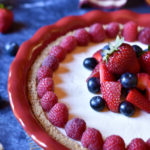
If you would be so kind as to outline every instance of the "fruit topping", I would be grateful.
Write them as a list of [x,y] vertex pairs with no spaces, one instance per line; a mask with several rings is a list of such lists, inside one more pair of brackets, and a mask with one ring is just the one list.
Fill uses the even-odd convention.
[[148,150],[150,149],[150,138],[149,138],[146,143]]
[[42,66],[46,66],[50,68],[50,69],[54,71],[55,70],[57,69],[59,65],[59,61],[57,57],[53,56],[49,56],[51,55],[47,56],[44,60],[42,64]]
[[51,50],[49,54],[51,56],[56,56],[54,57],[58,58],[59,62],[60,62],[65,59],[66,53],[66,51],[60,46],[53,46],[51,49]]
[[93,128],[87,128],[85,132],[83,134],[81,140],[81,144],[82,142],[83,147],[88,148],[88,150],[102,150],[103,142],[102,136],[100,132],[97,130]]
[[95,23],[97,24],[93,24],[90,28],[89,33],[91,37],[92,41],[97,43],[98,42],[102,42],[105,38],[106,37],[105,32],[102,25],[99,23]]
[[121,75],[120,80],[121,83],[124,88],[135,88],[137,85],[137,78],[135,74],[129,73],[125,73]]
[[135,109],[134,105],[126,101],[124,101],[120,104],[119,111],[120,113],[126,116],[132,116],[134,114],[135,110]]
[[115,78],[112,73],[109,72],[105,64],[105,62],[101,62],[100,65],[99,71],[100,77],[100,83],[102,83],[106,81],[114,81],[115,79]]
[[125,150],[125,144],[123,139],[119,136],[115,135],[110,135],[112,136],[107,137],[105,141],[104,140],[103,150]]
[[48,118],[50,122],[54,125],[58,127],[64,127],[68,120],[68,109],[66,105],[62,103],[56,103],[52,108],[48,114]]
[[125,40],[126,41],[127,41],[131,42],[136,40],[138,35],[137,24],[135,22],[131,21],[127,22],[125,25],[124,23],[123,33],[122,33]]
[[74,35],[78,43],[78,45],[85,46],[89,43],[90,39],[90,37],[88,33],[85,29],[81,28],[83,29],[80,29],[76,30]]
[[19,47],[19,45],[15,42],[8,42],[10,43],[6,43],[5,47],[5,51],[12,56],[15,56],[17,54]]
[[119,31],[119,24],[117,22],[113,22],[109,24],[108,25],[106,29],[106,35],[110,38],[114,38],[118,35]]
[[83,63],[84,67],[90,70],[93,70],[96,66],[98,63],[96,59],[92,57],[88,57],[90,58],[86,58]]
[[94,53],[92,57],[94,58],[99,62],[101,62],[102,61],[101,50],[98,50],[98,51]]
[[133,49],[136,53],[136,56],[139,57],[142,55],[143,51],[141,47],[137,45],[132,45]]
[[47,91],[40,100],[41,105],[44,111],[49,112],[52,107],[58,102],[58,99],[56,95],[54,95],[56,94],[51,91]]
[[145,142],[140,138],[137,138],[133,139],[130,143],[127,148],[127,150],[148,150]]
[[48,77],[52,77],[53,72],[49,67],[45,66],[41,66],[38,71],[37,73],[37,77],[38,81],[39,81],[44,78]]
[[60,46],[68,53],[74,50],[77,45],[77,41],[75,37],[73,36],[68,36],[66,37],[61,41]]
[[148,27],[146,27],[140,31],[138,38],[139,41],[145,44],[150,44],[150,28]]
[[76,140],[81,140],[82,135],[86,128],[86,124],[84,120],[79,118],[75,118],[73,119],[68,121],[65,127],[65,131],[67,135],[68,136],[73,139]]
[[142,66],[143,71],[145,71],[145,72],[150,74],[150,51],[148,51],[146,52],[140,56],[139,60],[140,62],[141,68]]
[[126,98],[126,100],[142,110],[146,111],[146,112],[150,113],[150,101],[143,96],[139,91],[135,89],[131,89],[128,94]]
[[120,98],[121,94],[121,83],[119,82],[106,81],[106,82],[101,83],[101,89],[103,97],[106,102],[109,109],[114,112],[119,112],[119,107],[121,102]]
[[93,93],[98,93],[100,90],[100,82],[99,78],[93,77],[89,79],[87,83],[88,90]]
[[41,80],[40,81],[37,86],[37,92],[39,97],[41,97],[48,91],[53,91],[54,90],[54,86],[52,78],[48,77],[50,78],[44,78]]
[[140,68],[140,66],[138,60],[136,56],[136,54],[133,49],[129,44],[124,43],[123,44],[124,40],[117,37],[116,40],[116,42],[114,46],[110,44],[110,50],[105,50],[105,56],[103,58],[104,61],[106,61],[106,66],[108,70],[112,73],[116,74],[120,74],[120,75],[126,72],[135,73],[139,72]]

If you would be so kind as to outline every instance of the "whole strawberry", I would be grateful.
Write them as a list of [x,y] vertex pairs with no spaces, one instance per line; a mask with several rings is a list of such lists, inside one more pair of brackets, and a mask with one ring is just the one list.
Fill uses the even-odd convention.
[[118,74],[120,75],[126,72],[135,73],[139,72],[140,70],[140,66],[138,60],[136,56],[136,54],[133,49],[129,44],[123,43],[124,40],[123,39],[119,39],[119,37],[117,37],[116,42],[114,46],[110,45],[110,50],[106,50],[104,51],[105,55],[103,58],[104,61],[106,61],[106,66],[109,72],[113,73],[114,74]]
[[3,7],[3,5],[0,5],[0,32],[2,33],[4,33],[8,32],[8,31],[12,25],[13,21],[13,15],[12,11],[9,10]]

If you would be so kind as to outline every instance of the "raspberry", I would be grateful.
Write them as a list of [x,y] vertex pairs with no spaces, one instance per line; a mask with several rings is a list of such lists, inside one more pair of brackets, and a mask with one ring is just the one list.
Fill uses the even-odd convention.
[[107,137],[105,141],[103,146],[103,150],[125,150],[125,145],[124,141],[121,137],[116,135],[112,135],[112,136]]
[[93,42],[100,42],[104,40],[105,38],[105,32],[102,25],[98,23],[94,24],[90,27],[89,33]]
[[68,109],[65,104],[61,103],[58,103],[54,105],[50,111],[48,115],[49,121],[54,125],[58,127],[64,127],[68,120]]
[[88,33],[85,29],[80,29],[76,30],[74,35],[79,45],[83,46],[87,45],[90,40],[90,37]]
[[53,81],[52,78],[44,78],[41,80],[40,81],[38,84],[37,89],[38,96],[41,97],[48,91],[53,91],[54,89]]
[[140,138],[136,138],[134,139],[133,139],[129,145],[128,144],[127,150],[147,150],[147,147],[145,142]]
[[147,145],[147,149],[150,149],[150,138],[149,138],[146,143]]
[[60,44],[61,47],[65,49],[63,50],[67,50],[65,51],[68,52],[68,53],[74,50],[77,45],[77,42],[75,37],[73,36],[68,36],[64,38]]
[[139,34],[138,39],[139,41],[145,44],[150,44],[150,27],[145,27],[147,28],[142,29]]
[[73,139],[78,140],[80,140],[82,136],[82,135],[86,128],[86,124],[84,120],[77,118],[75,118],[67,122],[66,127],[65,125],[65,129],[67,136],[68,136]]
[[131,42],[136,40],[137,38],[138,32],[137,28],[137,24],[135,22],[131,21],[127,22],[124,26],[123,31],[123,36],[125,40]]
[[48,54],[51,56],[56,56],[54,57],[58,58],[58,59],[60,63],[63,59],[64,61],[65,55],[66,57],[66,52],[62,47],[58,46],[53,46],[51,49],[50,53]]
[[42,66],[46,66],[50,68],[50,69],[54,71],[55,70],[58,68],[59,62],[58,58],[54,56],[49,56],[51,55],[47,56],[44,60],[42,64]]
[[41,107],[42,105],[43,110],[48,112],[58,101],[58,99],[56,95],[54,95],[56,94],[51,91],[47,91],[43,96],[40,101],[41,103]]
[[100,132],[97,130],[93,128],[88,128],[83,134],[81,140],[81,144],[82,142],[83,147],[88,148],[90,150],[101,150],[103,145],[103,140]]
[[117,22],[113,22],[109,24],[108,25],[106,29],[106,33],[109,38],[114,38],[118,35],[119,31],[119,24]]
[[37,73],[37,77],[38,81],[39,81],[44,78],[48,77],[52,77],[52,73],[53,73],[51,69],[50,68],[46,66],[41,66],[43,67],[40,67]]

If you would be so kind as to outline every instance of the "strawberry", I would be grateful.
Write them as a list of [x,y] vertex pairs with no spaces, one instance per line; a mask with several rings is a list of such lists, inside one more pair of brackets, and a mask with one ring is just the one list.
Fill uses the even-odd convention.
[[147,97],[150,102],[150,75],[149,75],[146,73],[138,73],[137,75],[138,81],[137,88],[139,88],[141,90],[146,90],[147,94]]
[[98,51],[94,53],[92,57],[93,57],[99,62],[101,62],[102,61],[101,50],[98,50]]
[[97,64],[97,65],[94,69],[89,77],[88,77],[86,81],[87,81],[91,78],[93,77],[100,78],[99,68],[100,64],[101,63]]
[[136,106],[142,110],[146,111],[146,112],[150,113],[150,101],[142,95],[139,91],[135,89],[131,89],[128,94],[126,98],[126,100]]
[[115,46],[110,45],[110,50],[106,50],[104,51],[105,55],[103,58],[104,61],[106,61],[106,66],[108,70],[109,71],[114,74],[118,74],[120,75],[126,72],[135,73],[139,72],[140,70],[140,66],[138,60],[136,56],[136,54],[133,49],[129,44],[123,43],[124,40],[123,39],[119,39],[119,37],[117,37]]
[[13,15],[12,11],[9,10],[3,7],[0,7],[0,32],[4,33],[8,32],[8,31],[12,25],[13,21]]
[[141,67],[143,70],[144,72],[145,70],[145,72],[150,74],[150,51],[146,52],[142,55],[141,55],[139,59]]
[[101,62],[100,65],[99,69],[100,79],[100,83],[107,81],[114,81],[115,80],[115,76],[114,78],[113,74],[110,73],[107,68],[105,64],[105,62]]
[[101,83],[101,89],[103,97],[106,102],[109,109],[114,112],[119,112],[119,106],[121,102],[120,98],[121,94],[121,83],[119,82],[108,81]]

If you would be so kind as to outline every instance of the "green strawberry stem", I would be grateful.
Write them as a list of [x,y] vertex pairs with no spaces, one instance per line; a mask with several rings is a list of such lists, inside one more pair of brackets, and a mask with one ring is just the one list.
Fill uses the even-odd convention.
[[2,3],[0,3],[0,8],[3,9],[12,10],[12,6],[7,6],[7,7]]

